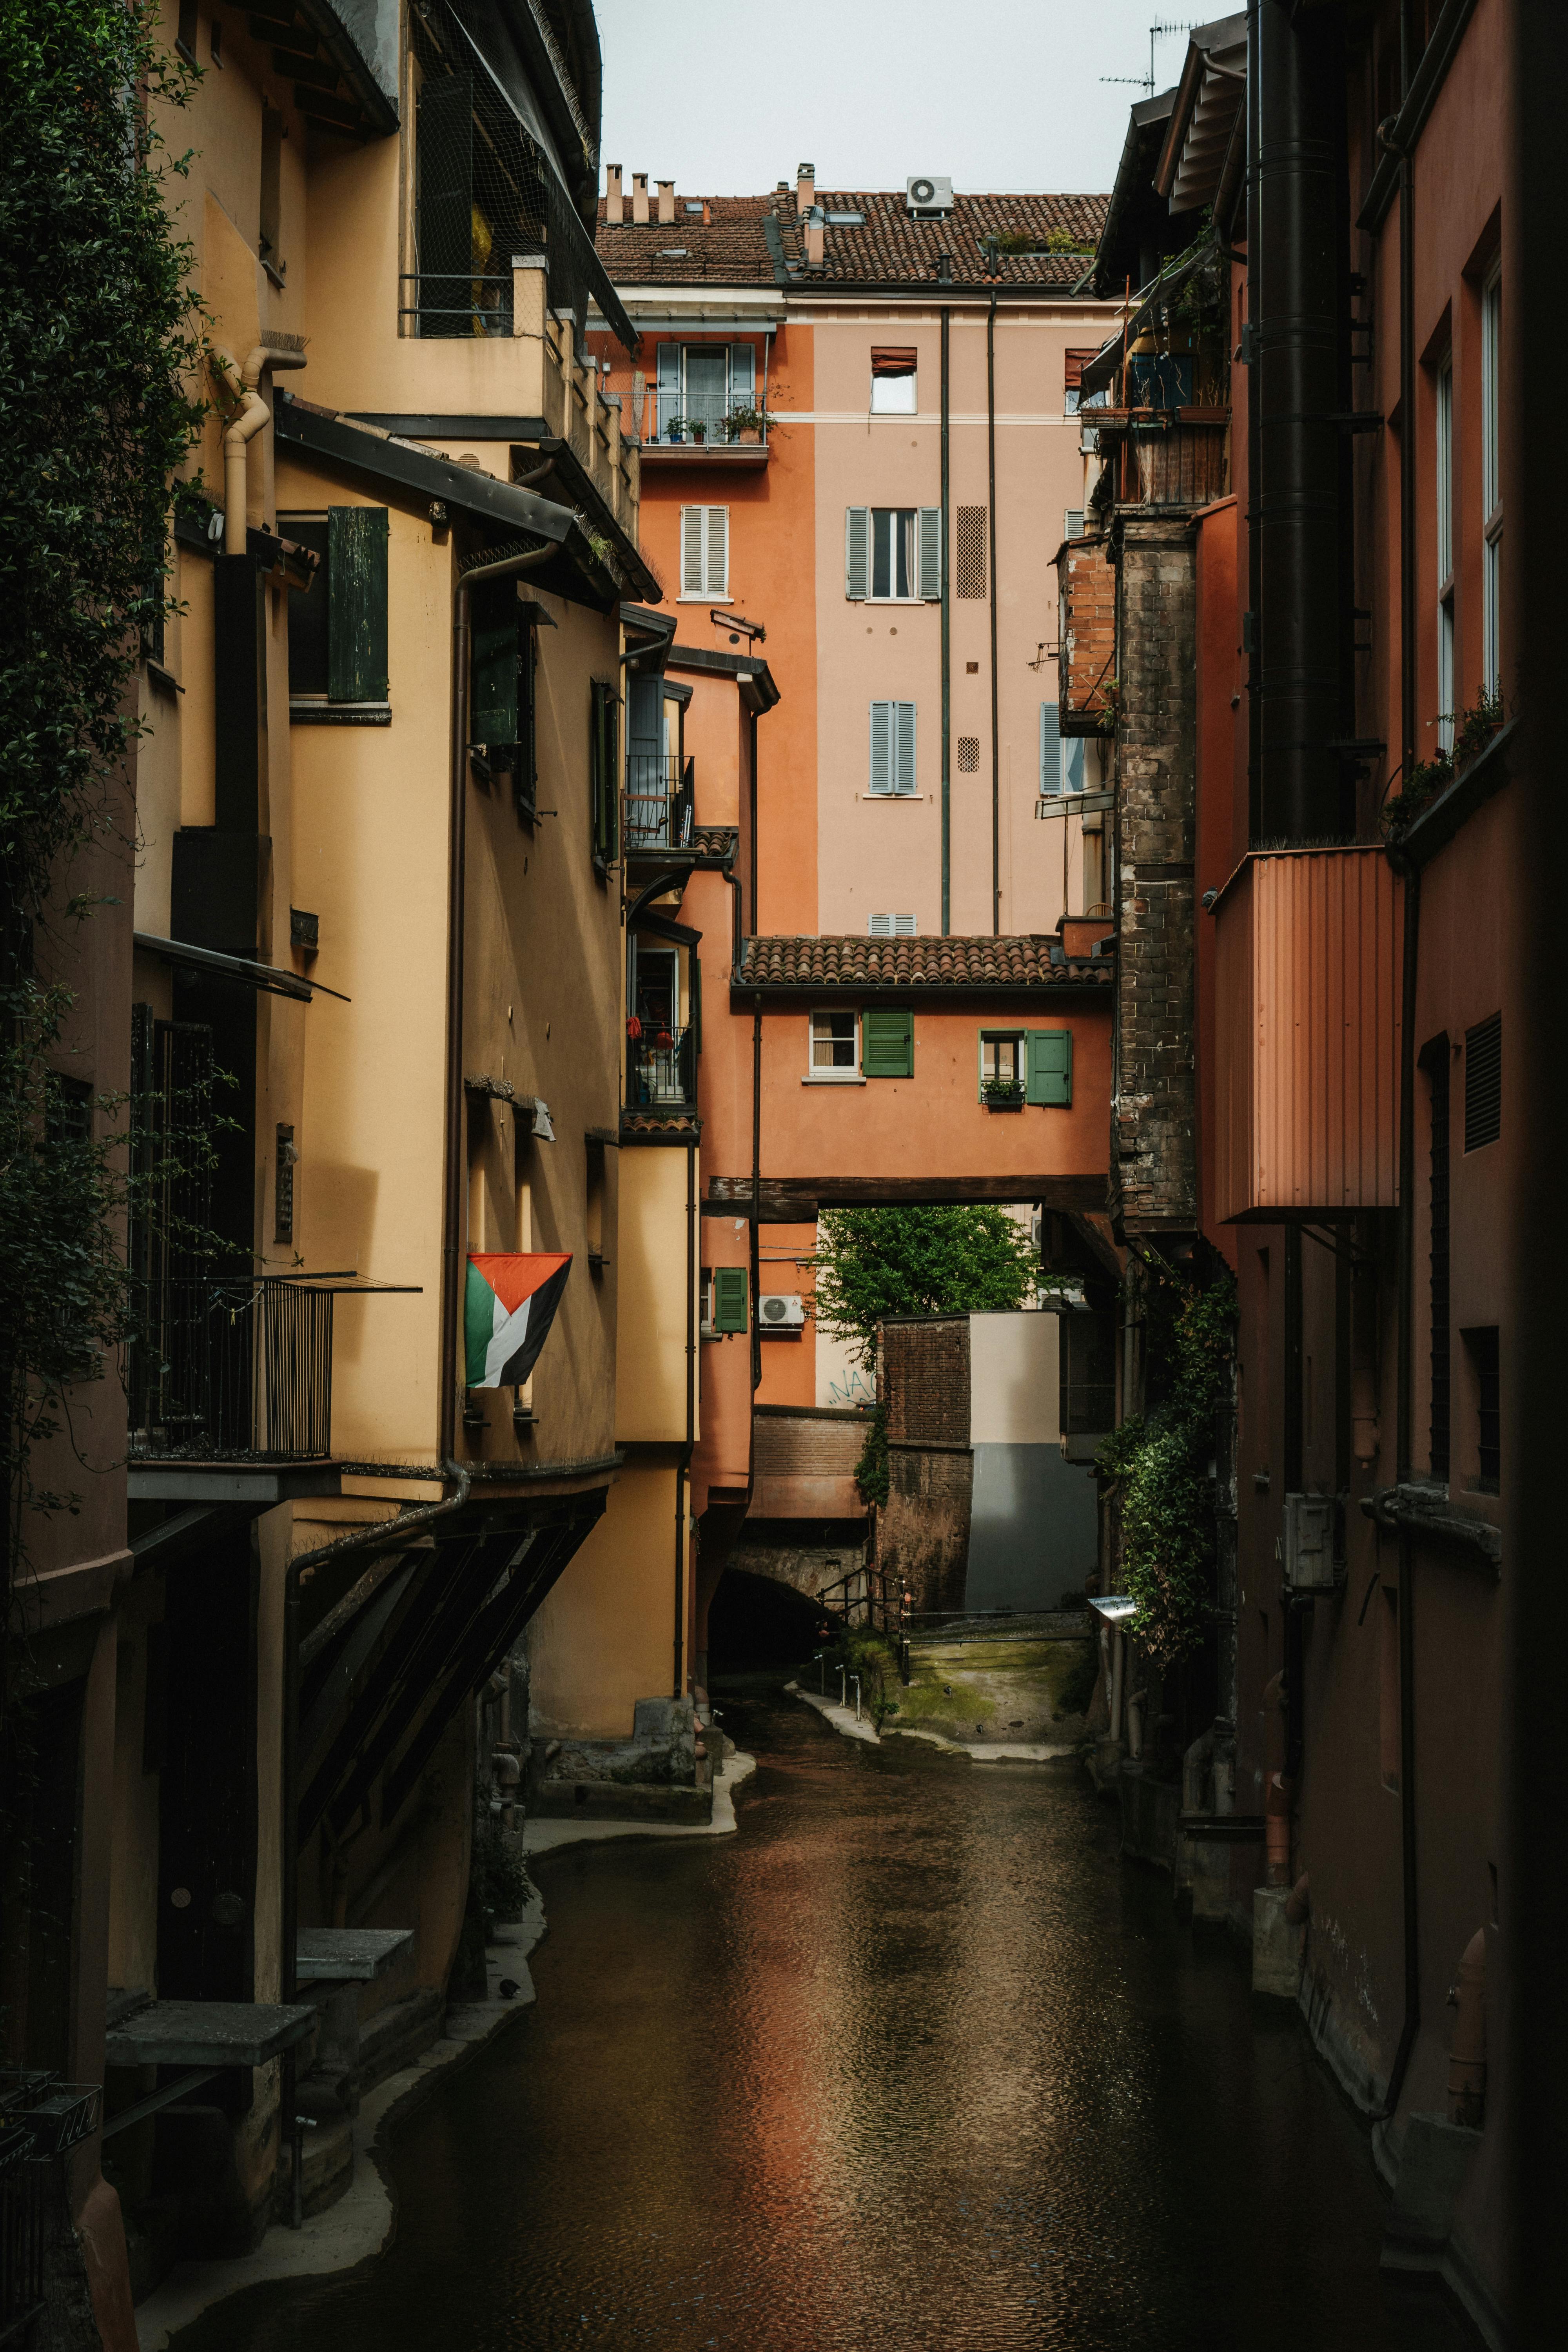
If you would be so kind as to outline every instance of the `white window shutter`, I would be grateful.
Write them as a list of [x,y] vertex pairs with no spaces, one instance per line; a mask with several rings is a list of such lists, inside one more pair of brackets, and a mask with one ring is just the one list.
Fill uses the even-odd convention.
[[864,601],[868,594],[869,539],[870,509],[863,507],[852,507],[846,509],[846,594],[850,601]]
[[728,509],[724,506],[705,509],[707,519],[707,542],[704,589],[707,594],[721,597],[728,596]]
[[872,795],[880,796],[889,794],[894,789],[893,764],[893,716],[895,706],[887,700],[872,702],[870,706],[870,755],[869,791]]
[[751,343],[731,345],[730,352],[730,404],[731,410],[755,406],[755,349]]
[[895,918],[891,913],[880,912],[871,912],[868,919],[868,937],[890,937],[894,935]]
[[681,512],[681,593],[697,595],[704,591],[703,563],[703,509],[699,507],[687,507]]
[[896,913],[893,918],[893,929],[895,936],[912,937],[916,935],[917,927],[915,915],[911,913]]
[[897,720],[896,761],[894,790],[900,794],[913,795],[916,791],[916,705],[912,702],[901,702],[893,706]]
[[1042,795],[1057,796],[1062,792],[1062,765],[1060,749],[1058,706],[1054,702],[1042,701],[1039,712],[1039,791]]
[[922,507],[918,512],[918,594],[923,601],[940,601],[942,593],[942,509]]
[[669,423],[680,414],[680,368],[681,348],[678,342],[662,342],[657,347],[658,434],[661,438],[666,436]]

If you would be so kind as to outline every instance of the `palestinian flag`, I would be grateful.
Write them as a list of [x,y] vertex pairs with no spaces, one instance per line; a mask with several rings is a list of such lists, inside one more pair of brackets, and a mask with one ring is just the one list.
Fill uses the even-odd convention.
[[467,1387],[479,1390],[523,1384],[528,1379],[548,1335],[565,1285],[572,1259],[570,1254],[471,1254],[468,1258],[464,1321]]

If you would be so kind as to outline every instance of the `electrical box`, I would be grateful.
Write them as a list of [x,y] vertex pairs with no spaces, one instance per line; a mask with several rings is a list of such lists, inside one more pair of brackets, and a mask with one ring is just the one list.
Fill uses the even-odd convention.
[[1293,1591],[1310,1592],[1332,1591],[1338,1581],[1335,1556],[1336,1502],[1334,1496],[1297,1493],[1284,1496],[1283,1562],[1285,1585]]

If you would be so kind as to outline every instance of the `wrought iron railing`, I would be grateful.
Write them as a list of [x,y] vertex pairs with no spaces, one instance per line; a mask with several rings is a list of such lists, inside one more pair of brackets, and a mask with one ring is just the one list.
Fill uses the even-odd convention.
[[648,1025],[627,1040],[626,1108],[638,1109],[696,1105],[696,1031],[693,1027],[658,1028]]
[[767,447],[769,416],[760,409],[724,394],[679,393],[679,389],[648,387],[641,423],[644,447],[679,446],[719,449],[744,446]]
[[628,752],[626,760],[626,788],[624,795],[623,841],[626,850],[689,846],[693,828],[694,762],[690,757],[683,761],[674,755]]
[[819,1591],[816,1598],[827,1627],[861,1627],[883,1634],[894,1645],[901,1680],[907,1684],[910,1678],[910,1630],[913,1596],[900,1573],[883,1571],[867,1563]]
[[333,1293],[282,1277],[241,1276],[170,1280],[147,1301],[144,1331],[132,1353],[131,1454],[141,1458],[308,1460],[330,1455]]

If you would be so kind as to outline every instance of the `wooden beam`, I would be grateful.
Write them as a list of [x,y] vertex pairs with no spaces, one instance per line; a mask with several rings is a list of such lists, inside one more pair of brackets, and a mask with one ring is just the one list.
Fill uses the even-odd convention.
[[[763,1178],[760,1189],[760,1222],[766,1223],[806,1223],[814,1221],[820,1208],[864,1206],[1038,1203],[1046,1209],[1081,1214],[1106,1211],[1108,1181],[1103,1174],[1037,1174],[952,1178],[868,1177]],[[701,1203],[705,1215],[749,1216],[753,1196],[750,1177],[714,1177]]]

